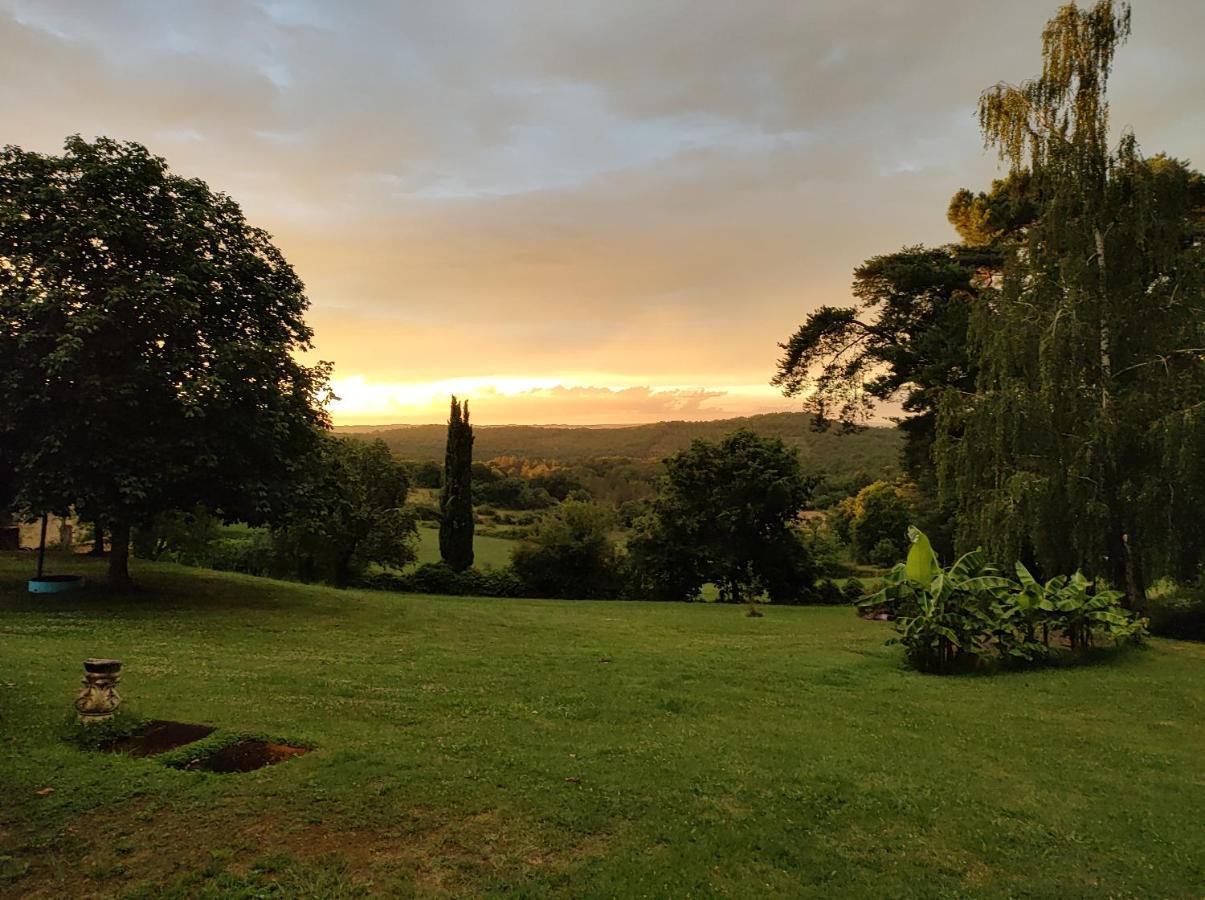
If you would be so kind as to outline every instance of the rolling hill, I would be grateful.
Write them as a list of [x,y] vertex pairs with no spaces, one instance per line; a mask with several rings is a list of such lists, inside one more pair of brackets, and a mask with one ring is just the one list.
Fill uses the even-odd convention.
[[[813,431],[811,417],[804,413],[776,413],[749,417],[704,421],[673,421],[631,426],[573,427],[517,425],[475,426],[475,459],[488,460],[502,456],[558,460],[569,464],[599,457],[624,457],[638,459],[660,459],[688,446],[694,438],[714,439],[744,426],[764,435],[774,435],[800,448],[802,458],[809,468],[840,474],[864,473],[889,476],[897,473],[901,434],[893,427],[875,427],[853,434]],[[396,454],[409,459],[443,459],[447,426],[440,424],[384,426],[347,426],[335,429],[338,433],[382,439]]]

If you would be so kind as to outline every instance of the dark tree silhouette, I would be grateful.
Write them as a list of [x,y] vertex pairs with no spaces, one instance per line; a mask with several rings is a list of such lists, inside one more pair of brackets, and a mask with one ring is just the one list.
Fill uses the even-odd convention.
[[455,571],[463,571],[472,566],[474,557],[473,549],[474,519],[472,500],[472,448],[474,439],[469,417],[469,407],[467,399],[463,405],[453,395],[448,426],[443,489],[440,502],[441,516],[439,539],[441,556],[444,562]]
[[127,582],[130,528],[168,510],[206,506],[246,520],[263,519],[327,419],[320,403],[327,394],[327,365],[305,367],[294,355],[311,347],[303,285],[265,232],[247,224],[237,203],[196,179],[181,178],[141,145],[102,138],[90,143],[75,135],[60,156],[31,153],[11,145],[0,152],[0,463],[11,468],[17,509],[27,514],[73,510],[84,520],[103,523],[111,541],[109,580],[119,586]]

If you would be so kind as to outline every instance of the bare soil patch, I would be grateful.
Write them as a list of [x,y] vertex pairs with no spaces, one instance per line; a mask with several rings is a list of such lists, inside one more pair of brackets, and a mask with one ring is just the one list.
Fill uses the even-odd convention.
[[155,720],[148,723],[132,735],[107,743],[100,748],[104,751],[138,757],[154,756],[194,742],[208,736],[216,730],[213,726],[164,720]]
[[233,773],[250,771],[276,764],[309,752],[308,748],[268,742],[261,740],[248,739],[238,741],[220,748],[209,754],[191,762],[186,768],[221,773]]

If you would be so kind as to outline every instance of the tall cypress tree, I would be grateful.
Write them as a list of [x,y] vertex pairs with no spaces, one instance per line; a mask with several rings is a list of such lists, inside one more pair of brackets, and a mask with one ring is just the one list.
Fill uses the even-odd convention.
[[473,433],[469,418],[469,406],[467,400],[462,404],[452,395],[446,447],[443,487],[441,497],[441,518],[439,536],[441,557],[446,564],[456,571],[463,571],[472,566],[474,558],[473,547],[474,523],[471,480]]
[[1143,159],[1131,134],[1110,148],[1106,88],[1115,52],[1130,32],[1129,5],[1102,0],[1088,10],[1065,5],[1043,32],[1043,73],[1019,86],[1001,84],[983,93],[979,116],[986,140],[1016,172],[1030,171],[1039,215],[1014,244],[1005,264],[1003,284],[974,306],[969,337],[979,365],[976,389],[971,395],[949,392],[941,409],[936,454],[944,487],[957,500],[961,546],[983,543],[998,558],[1025,558],[1051,574],[1079,567],[1126,589],[1132,605],[1141,604],[1149,575],[1191,573],[1202,561],[1205,539],[1196,511],[1205,499],[1205,468],[1198,462],[1205,447],[1205,328],[1200,177],[1173,159]]

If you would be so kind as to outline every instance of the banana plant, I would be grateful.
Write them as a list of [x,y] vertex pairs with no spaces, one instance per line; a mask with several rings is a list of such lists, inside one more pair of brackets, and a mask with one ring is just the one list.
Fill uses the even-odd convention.
[[1009,590],[1013,583],[987,565],[983,551],[977,550],[963,555],[951,567],[943,569],[927,537],[915,527],[909,529],[911,544],[907,559],[885,576],[881,590],[867,599],[862,605],[887,608],[895,614],[898,637],[892,640],[903,645],[909,661],[923,671],[945,671],[971,665],[975,660],[991,656],[995,618],[992,608]]
[[1070,576],[1054,576],[1043,585],[1038,582],[1021,562],[1016,562],[1016,571],[1021,589],[1011,599],[1019,615],[1030,629],[1031,638],[1035,626],[1041,626],[1044,643],[1049,647],[1050,635],[1055,632],[1062,634],[1073,651],[1083,651],[1093,646],[1097,634],[1114,642],[1143,637],[1146,632],[1147,620],[1133,615],[1121,607],[1122,592],[1108,589],[1093,589],[1088,579],[1079,571]]

